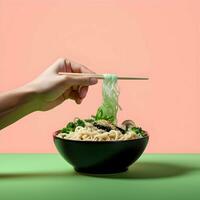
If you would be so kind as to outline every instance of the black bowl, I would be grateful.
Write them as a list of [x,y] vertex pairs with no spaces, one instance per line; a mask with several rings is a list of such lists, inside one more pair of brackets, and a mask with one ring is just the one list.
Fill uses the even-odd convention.
[[57,149],[64,159],[72,165],[76,171],[86,173],[114,173],[126,171],[130,165],[136,161],[141,155],[145,149],[149,140],[149,136],[147,135],[144,137],[139,139],[123,141],[82,141],[68,140],[56,137],[56,136],[60,131],[54,132],[54,142]]

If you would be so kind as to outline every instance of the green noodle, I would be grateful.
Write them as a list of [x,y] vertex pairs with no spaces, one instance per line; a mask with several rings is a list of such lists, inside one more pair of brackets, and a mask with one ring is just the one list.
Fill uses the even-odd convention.
[[117,86],[117,76],[113,74],[104,74],[104,78],[102,90],[103,101],[102,105],[98,108],[95,118],[97,120],[98,120],[102,119],[107,120],[113,123],[117,123],[117,114],[119,106],[118,101],[119,92]]

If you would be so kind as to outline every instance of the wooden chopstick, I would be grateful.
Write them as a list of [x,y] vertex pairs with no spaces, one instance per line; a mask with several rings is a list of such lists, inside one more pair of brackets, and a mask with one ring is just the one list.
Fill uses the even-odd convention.
[[[72,73],[62,72],[57,73],[60,75],[64,75],[77,76],[83,76],[94,77],[98,79],[104,79],[104,76],[100,74],[83,73]],[[142,77],[138,77],[122,76],[118,76],[117,78],[120,80],[147,80],[150,78]]]

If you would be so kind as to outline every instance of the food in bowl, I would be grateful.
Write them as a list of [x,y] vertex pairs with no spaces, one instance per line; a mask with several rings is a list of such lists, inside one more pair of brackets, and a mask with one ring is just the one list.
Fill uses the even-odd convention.
[[83,120],[76,118],[73,122],[69,122],[66,127],[61,130],[61,132],[56,136],[65,139],[75,140],[86,141],[103,141],[132,140],[144,137],[147,133],[141,128],[136,126],[134,122],[130,120],[127,120],[123,122],[121,126],[116,126],[118,125],[114,124],[107,120],[102,119],[100,120],[96,120],[92,118]]
[[61,131],[57,136],[64,139],[66,139],[85,141],[106,141],[127,140],[131,140],[140,138],[144,137],[147,133],[142,128],[137,126],[133,121],[129,120],[124,121],[119,127],[117,124],[117,112],[120,107],[118,103],[118,99],[119,93],[117,85],[117,77],[114,75],[106,74],[104,79],[102,92],[103,96],[103,101],[102,105],[98,109],[96,115],[88,119],[83,119],[75,118],[73,122],[69,122]]

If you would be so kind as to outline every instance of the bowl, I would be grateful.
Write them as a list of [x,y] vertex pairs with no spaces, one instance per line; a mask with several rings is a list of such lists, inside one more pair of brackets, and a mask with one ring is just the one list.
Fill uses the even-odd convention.
[[77,172],[86,173],[99,174],[116,173],[126,171],[130,165],[134,163],[143,153],[147,145],[149,138],[148,134],[145,137],[133,140],[119,141],[82,141],[68,140],[56,137],[56,135],[61,131],[56,131],[53,136],[55,145],[58,151],[66,161],[72,165]]

